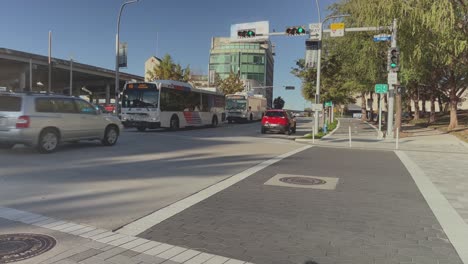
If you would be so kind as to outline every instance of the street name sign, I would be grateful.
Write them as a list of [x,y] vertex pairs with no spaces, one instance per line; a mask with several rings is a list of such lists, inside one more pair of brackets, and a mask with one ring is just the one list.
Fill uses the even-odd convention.
[[375,93],[378,93],[383,94],[388,92],[388,84],[376,84],[375,87]]
[[329,101],[325,102],[325,107],[331,107],[333,105],[332,101]]
[[376,42],[381,42],[390,41],[391,39],[391,35],[385,34],[381,34],[377,35],[374,35],[373,39],[375,43]]
[[313,24],[309,24],[309,39],[312,40],[321,40],[322,29],[321,31],[322,24],[320,23],[315,23]]

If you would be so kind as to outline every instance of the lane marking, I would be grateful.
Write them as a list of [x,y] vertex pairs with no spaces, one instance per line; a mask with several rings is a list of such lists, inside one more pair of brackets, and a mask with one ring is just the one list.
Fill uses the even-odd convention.
[[433,184],[418,165],[411,160],[403,151],[395,151],[396,154],[401,161],[405,166],[414,180],[421,193],[439,222],[450,241],[464,264],[468,264],[468,252],[467,248],[468,242],[468,226],[448,201]]
[[124,226],[116,231],[116,232],[128,235],[136,236],[167,219],[185,210],[219,192],[224,190],[263,169],[290,156],[297,154],[312,147],[313,146],[308,145],[265,161],[219,182],[204,189],[192,195],[160,209],[149,215]]

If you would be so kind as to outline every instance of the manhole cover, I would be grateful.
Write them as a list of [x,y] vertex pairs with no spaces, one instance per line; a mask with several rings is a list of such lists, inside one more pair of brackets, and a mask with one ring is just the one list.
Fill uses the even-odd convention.
[[320,185],[328,183],[324,180],[315,178],[307,177],[283,177],[279,179],[282,182],[290,184],[303,185]]
[[37,256],[48,251],[53,248],[56,244],[56,240],[49,236],[37,234],[7,234],[3,235],[0,235],[0,263],[10,263],[19,261]]

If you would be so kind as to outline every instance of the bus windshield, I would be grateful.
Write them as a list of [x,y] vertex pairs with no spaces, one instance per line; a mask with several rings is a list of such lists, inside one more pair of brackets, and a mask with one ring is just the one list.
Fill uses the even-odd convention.
[[159,91],[155,90],[131,90],[129,89],[124,91],[122,101],[122,107],[129,108],[157,108],[158,106]]
[[227,98],[226,105],[226,110],[244,110],[246,109],[247,101],[244,99],[231,99]]

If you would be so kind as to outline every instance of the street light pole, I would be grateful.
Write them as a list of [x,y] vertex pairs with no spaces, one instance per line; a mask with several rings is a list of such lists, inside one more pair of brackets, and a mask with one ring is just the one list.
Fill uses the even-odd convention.
[[[322,41],[321,37],[323,32],[323,24],[330,19],[333,19],[351,16],[349,15],[337,15],[333,16],[329,16],[324,19],[320,24],[320,39],[318,45],[317,58],[318,56],[317,67],[316,89],[315,100],[315,104],[320,104],[320,86],[321,64],[322,42]],[[319,123],[318,119],[319,115],[319,112],[316,107],[314,121],[314,130],[316,134],[318,131],[318,127]],[[319,13],[319,19],[320,17],[320,11]],[[318,5],[318,1],[317,6],[319,9]]]
[[120,25],[120,21],[123,9],[128,4],[135,3],[139,1],[140,0],[131,0],[133,1],[128,1],[122,4],[120,8],[117,24],[116,45],[115,68],[115,110],[117,114],[118,112],[118,108],[119,90],[120,92],[119,85],[119,39]]

